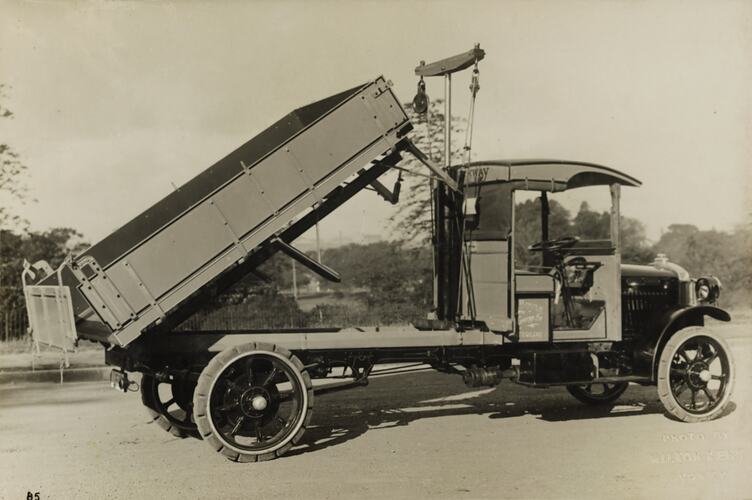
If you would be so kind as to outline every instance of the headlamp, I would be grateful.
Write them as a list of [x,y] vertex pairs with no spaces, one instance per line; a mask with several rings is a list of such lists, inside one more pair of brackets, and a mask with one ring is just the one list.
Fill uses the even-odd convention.
[[711,304],[716,302],[720,296],[721,282],[716,277],[710,276],[708,277],[702,277],[696,280],[695,287],[696,297],[699,303]]

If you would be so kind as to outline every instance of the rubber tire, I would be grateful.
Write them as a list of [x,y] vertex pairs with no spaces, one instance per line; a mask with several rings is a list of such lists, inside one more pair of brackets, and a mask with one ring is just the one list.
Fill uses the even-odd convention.
[[[657,372],[657,386],[659,398],[668,412],[679,420],[690,423],[702,422],[715,419],[722,414],[730,401],[734,384],[736,367],[729,346],[724,338],[703,327],[690,327],[681,330],[671,336],[661,352]],[[676,402],[670,387],[669,375],[671,363],[677,349],[686,341],[695,336],[701,336],[711,337],[721,346],[728,360],[729,368],[729,380],[722,401],[712,410],[706,414],[700,415],[687,412]]]
[[[244,463],[270,460],[281,456],[285,453],[294,445],[299,443],[312,418],[313,400],[313,387],[310,376],[299,359],[286,349],[272,344],[262,343],[250,343],[227,349],[220,353],[211,360],[201,373],[194,395],[194,415],[200,435],[209,445],[212,449],[221,454],[229,460]],[[293,371],[299,378],[306,390],[307,396],[307,406],[304,410],[303,424],[287,443],[280,448],[272,452],[258,454],[242,453],[228,447],[215,433],[208,417],[209,409],[210,391],[214,381],[224,370],[229,365],[243,355],[251,355],[255,353],[275,353],[280,355],[288,361]]]
[[611,395],[605,398],[591,398],[584,389],[580,389],[581,385],[571,385],[566,387],[568,392],[579,401],[586,404],[596,406],[613,404],[627,389],[630,383],[627,382],[615,383],[619,388]]
[[155,390],[154,381],[154,377],[148,374],[144,373],[141,378],[140,389],[143,404],[147,411],[152,423],[156,423],[159,427],[176,437],[181,438],[193,437],[198,439],[199,435],[197,427],[193,426],[185,426],[177,425],[169,420],[164,414],[159,411],[158,396],[158,391]]

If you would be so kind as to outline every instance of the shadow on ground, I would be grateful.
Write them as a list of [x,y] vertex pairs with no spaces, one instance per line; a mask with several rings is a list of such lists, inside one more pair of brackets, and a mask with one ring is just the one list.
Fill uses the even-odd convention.
[[[506,383],[491,389],[467,389],[459,377],[431,372],[402,376],[397,376],[373,380],[369,387],[316,397],[312,426],[306,432],[299,446],[286,454],[293,456],[339,445],[359,437],[368,432],[408,425],[419,420],[467,415],[483,415],[493,420],[530,416],[537,419],[550,422],[612,418],[653,414],[666,414],[654,387],[631,386],[615,405],[597,406],[584,405],[568,394],[565,388],[533,389]],[[734,412],[733,402],[725,413]]]

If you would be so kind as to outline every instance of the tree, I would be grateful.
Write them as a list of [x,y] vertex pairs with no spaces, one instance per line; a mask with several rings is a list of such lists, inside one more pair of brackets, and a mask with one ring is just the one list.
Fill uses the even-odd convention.
[[688,239],[697,234],[699,230],[696,226],[687,224],[673,224],[668,226],[667,231],[661,235],[660,239],[654,246],[656,250],[669,256],[674,260],[677,258],[684,258],[685,249]]
[[[47,260],[53,269],[57,268],[69,253],[79,253],[89,245],[81,241],[81,234],[71,228],[55,228],[42,232],[26,232],[22,234],[6,229],[0,229],[0,279],[0,312],[5,312],[6,316],[0,315],[1,324],[9,318],[8,314],[14,311],[23,311],[24,305],[24,299],[21,278],[23,263],[25,259],[32,263],[42,259]],[[0,332],[6,332],[6,325],[0,324]],[[20,336],[24,334],[22,330],[10,333]]]
[[737,227],[734,232],[730,241],[730,254],[727,263],[727,271],[728,277],[724,276],[726,289],[730,298],[730,303],[741,305],[748,308],[752,302],[752,222],[748,222],[747,224]]
[[587,202],[583,201],[580,206],[578,212],[572,221],[572,234],[586,240],[591,240],[608,239],[610,236],[610,214],[605,211],[601,213],[591,210]]
[[684,224],[674,224],[669,226],[667,231],[653,247],[653,252],[666,254],[669,259],[685,268],[692,277],[711,275],[718,277],[725,286],[720,298],[724,304],[749,306],[752,286],[752,224],[748,223],[730,232],[711,230],[699,230],[696,226]]
[[[620,240],[622,261],[626,263],[645,263],[653,258],[653,253],[647,243],[647,239],[644,225],[637,219],[621,216],[620,221]],[[608,211],[598,212],[591,210],[587,201],[582,201],[578,212],[572,221],[572,234],[584,239],[596,240],[610,238],[611,215]]]
[[82,235],[74,229],[68,228],[55,228],[42,232],[28,232],[24,234],[18,234],[9,230],[0,230],[0,236],[4,244],[0,247],[0,281],[3,285],[0,289],[0,308],[16,307],[23,304],[20,278],[24,260],[34,263],[39,260],[46,260],[53,269],[57,268],[69,253],[78,253],[87,247],[87,244],[81,241]]
[[389,307],[402,304],[411,304],[421,310],[430,303],[432,282],[430,254],[427,249],[410,247],[400,242],[389,242],[383,241],[366,245],[353,244],[325,250],[324,257],[326,262],[339,272],[342,278],[342,283],[350,286],[361,287],[368,290],[367,305],[371,307]]
[[621,252],[622,262],[626,263],[643,264],[649,262],[653,259],[655,254],[648,244],[644,224],[638,220],[633,218],[622,216],[620,224],[621,234]]
[[[541,266],[542,258],[540,252],[531,252],[527,250],[528,246],[541,240],[541,207],[540,198],[519,203],[515,206],[515,264],[520,267],[529,266]],[[553,239],[574,234],[572,230],[572,224],[569,211],[555,200],[549,200],[549,238]]]
[[[23,175],[27,168],[20,160],[18,154],[6,143],[0,140],[0,229],[20,225],[25,222],[19,216],[12,213],[7,206],[11,203],[23,203],[27,200],[28,190],[24,180]],[[0,102],[0,119],[13,119],[13,112]],[[8,86],[0,83],[0,99],[7,97],[4,91]]]

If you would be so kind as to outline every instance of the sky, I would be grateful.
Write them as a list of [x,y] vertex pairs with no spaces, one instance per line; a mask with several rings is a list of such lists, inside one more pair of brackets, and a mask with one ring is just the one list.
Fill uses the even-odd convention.
[[[394,81],[394,92],[406,103],[415,94],[414,68],[420,60],[433,61],[471,49],[476,42],[484,49],[475,122],[474,159],[554,158],[601,163],[638,177],[644,186],[622,190],[622,214],[642,220],[651,239],[657,239],[670,223],[692,223],[703,229],[730,229],[750,218],[752,203],[752,2],[585,1],[415,2],[307,2],[155,2],[0,1],[0,82],[10,85],[3,103],[16,114],[13,120],[0,120],[0,140],[13,146],[28,167],[28,184],[36,202],[10,207],[28,219],[33,230],[61,226],[77,228],[89,242],[95,242],[295,108],[382,75]],[[324,244],[381,235],[394,237],[387,220],[395,209],[366,191],[320,224]],[[468,113],[470,72],[454,75],[454,110],[459,116]],[[443,82],[434,78],[427,82],[430,97],[442,97]]]

